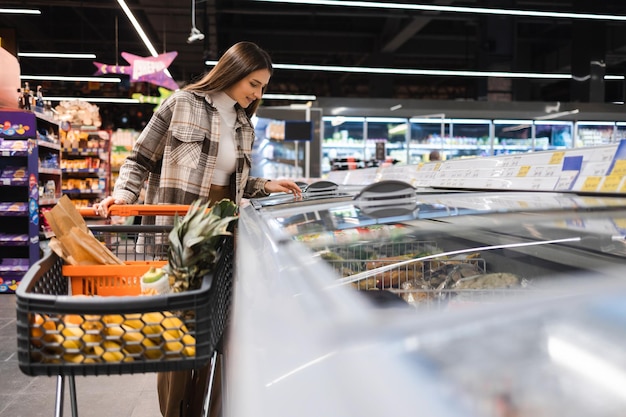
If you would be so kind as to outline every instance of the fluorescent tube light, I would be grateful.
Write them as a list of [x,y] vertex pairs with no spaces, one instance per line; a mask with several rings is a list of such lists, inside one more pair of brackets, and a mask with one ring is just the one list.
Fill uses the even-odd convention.
[[455,125],[464,124],[490,124],[492,120],[484,119],[454,119],[454,123]]
[[138,34],[153,57],[156,57],[158,54],[156,50],[152,44],[141,26],[130,9],[129,8],[124,0],[118,0],[118,2]]
[[[141,26],[130,9],[126,4],[125,0],[117,0],[120,5],[133,26],[145,45],[152,56],[155,57],[159,55]],[[172,78],[172,75],[167,68],[163,71],[168,77]]]
[[497,125],[504,124],[514,124],[512,125],[521,124],[532,124],[532,120],[509,120],[505,119],[499,120],[497,119],[492,122]]
[[42,76],[28,75],[20,75],[20,79],[25,80],[58,81],[70,81],[93,82],[98,82],[119,83],[122,81],[121,78],[113,77],[93,77],[71,76],[56,76],[46,75]]
[[19,52],[17,57],[36,58],[56,58],[79,59],[95,59],[97,54],[89,53],[57,53],[35,52]]
[[342,124],[346,122],[357,122],[361,123],[365,121],[365,117],[340,116],[323,116],[322,119],[324,121],[330,121],[332,126],[337,126]]
[[614,126],[615,122],[594,121],[577,121],[578,126],[579,125],[590,126]]
[[92,103],[108,103],[131,104],[140,104],[139,100],[130,98],[120,98],[98,97],[56,97],[44,96],[44,100],[57,101],[75,101],[73,100],[86,101]]
[[[127,16],[131,23],[142,40],[150,53],[154,57],[159,55],[147,36],[142,27],[137,20],[132,12],[129,8],[124,0],[118,0],[118,2]],[[172,78],[172,76],[168,69],[165,69],[164,72],[168,77]]]
[[369,122],[390,123],[402,123],[406,122],[406,119],[404,118],[383,117],[382,117],[366,117],[366,121]]
[[[441,118],[440,119],[421,116],[419,117],[413,117],[409,119],[409,123],[413,123],[434,124],[451,123],[451,119]],[[455,122],[456,124],[456,120],[455,118]]]
[[547,73],[530,73],[512,72],[490,71],[441,70],[408,69],[396,68],[364,67],[350,67],[340,66],[318,65],[284,64],[274,64],[273,67],[279,69],[336,72],[367,73],[372,74],[420,75],[431,76],[453,76],[476,77],[516,78],[557,79],[570,79],[573,77],[569,74]]
[[393,3],[339,0],[256,0],[266,2],[317,5],[368,8],[408,10],[413,10],[435,12],[450,12],[459,13],[482,14],[514,16],[521,16],[573,19],[598,20],[626,21],[626,16],[620,15],[610,15],[586,13],[554,12],[544,11],[521,10],[490,8],[453,6]]
[[290,100],[297,100],[310,101],[314,101],[318,98],[314,95],[294,94],[279,94],[267,93],[263,95],[263,99],[267,99]]
[[[313,71],[332,72],[344,72],[357,73],[380,74],[411,75],[434,76],[452,76],[475,77],[512,78],[531,79],[572,79],[572,74],[556,73],[538,73],[516,72],[485,71],[445,70],[405,69],[401,68],[361,67],[318,65],[286,64],[275,63],[272,66],[277,69]],[[625,76],[605,76],[605,79],[623,80]],[[207,60],[204,65],[211,66],[216,65],[217,61],[211,60]]]
[[14,9],[0,8],[0,14],[25,14],[40,15],[41,11],[37,9]]

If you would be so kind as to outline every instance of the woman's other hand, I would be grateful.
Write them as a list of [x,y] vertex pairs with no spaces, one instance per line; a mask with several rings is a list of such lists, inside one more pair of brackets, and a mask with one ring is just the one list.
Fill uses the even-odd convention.
[[298,185],[294,182],[290,180],[273,180],[265,182],[265,192],[270,194],[275,193],[281,192],[290,193],[297,197],[301,197],[302,191]]

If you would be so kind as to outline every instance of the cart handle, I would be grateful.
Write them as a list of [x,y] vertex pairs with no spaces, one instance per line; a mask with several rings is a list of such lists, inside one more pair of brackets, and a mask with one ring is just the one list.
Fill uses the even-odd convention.
[[[109,207],[109,215],[114,216],[123,216],[127,217],[132,216],[152,216],[156,215],[171,216],[177,214],[182,215],[186,214],[190,206],[188,205],[157,205],[141,204],[137,205],[115,204]],[[77,209],[83,217],[101,217],[96,214],[95,208],[91,207]]]

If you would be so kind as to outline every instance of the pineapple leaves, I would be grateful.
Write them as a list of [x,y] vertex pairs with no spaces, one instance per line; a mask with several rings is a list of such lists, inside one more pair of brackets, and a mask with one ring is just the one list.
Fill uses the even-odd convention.
[[169,235],[169,246],[167,271],[173,278],[173,288],[175,292],[199,288],[203,276],[213,270],[218,257],[219,245],[223,236],[227,236],[232,234],[228,229],[230,225],[236,221],[237,206],[231,200],[223,199],[210,208],[208,202],[203,204],[198,200],[191,204],[187,213],[183,218],[175,214],[174,225]]

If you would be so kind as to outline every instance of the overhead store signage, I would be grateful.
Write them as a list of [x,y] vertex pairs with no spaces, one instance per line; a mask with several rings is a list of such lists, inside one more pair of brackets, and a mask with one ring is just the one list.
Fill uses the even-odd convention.
[[171,90],[175,90],[180,89],[178,85],[166,72],[166,70],[177,55],[176,51],[166,53],[153,57],[142,57],[125,52],[121,53],[122,57],[131,64],[129,66],[111,65],[94,61],[93,63],[98,68],[94,75],[113,74],[120,74],[129,75],[132,82],[146,82],[167,88]]
[[160,96],[150,96],[139,93],[133,93],[131,97],[137,100],[141,103],[155,104],[157,106],[153,109],[156,111],[160,107],[161,103],[174,92],[163,87],[159,87],[158,89]]

